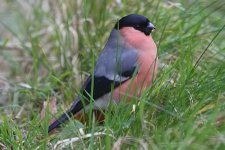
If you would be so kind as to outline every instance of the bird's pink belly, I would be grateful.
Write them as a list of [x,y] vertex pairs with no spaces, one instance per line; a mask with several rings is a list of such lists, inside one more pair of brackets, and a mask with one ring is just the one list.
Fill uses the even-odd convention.
[[123,99],[132,100],[130,99],[137,97],[135,98],[140,97],[142,91],[150,86],[152,82],[153,78],[155,78],[155,76],[157,72],[157,64],[155,65],[153,67],[153,65],[147,69],[143,66],[144,67],[140,68],[140,72],[138,72],[137,76],[134,77],[134,78],[127,81],[120,86],[115,89],[113,93],[113,97],[114,101],[118,102]]

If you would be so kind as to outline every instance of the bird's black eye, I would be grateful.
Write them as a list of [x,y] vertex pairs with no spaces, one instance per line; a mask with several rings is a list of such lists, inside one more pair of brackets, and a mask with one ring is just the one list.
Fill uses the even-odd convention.
[[135,29],[140,30],[141,29],[140,25],[135,25],[134,27]]
[[147,27],[148,23],[144,22],[142,24],[138,24],[133,26],[136,30],[138,30],[142,32],[146,35],[149,35],[151,33],[149,32]]

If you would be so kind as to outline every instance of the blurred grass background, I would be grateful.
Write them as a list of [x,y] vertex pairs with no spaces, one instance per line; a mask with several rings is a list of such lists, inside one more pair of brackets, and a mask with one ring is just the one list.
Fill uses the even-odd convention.
[[[74,147],[67,146],[67,148],[82,149],[142,149],[225,149],[225,112],[224,108],[225,92],[225,35],[224,24],[225,2],[221,0],[211,1],[176,0],[172,1],[160,0],[142,0],[138,1],[114,0],[99,0],[93,1],[83,0],[58,0],[54,1],[48,0],[1,0],[0,11],[0,134],[0,148],[23,149],[50,149],[60,140],[72,137],[81,137],[78,142],[73,143]],[[43,120],[40,119],[40,111],[44,101],[48,101],[53,99],[57,101],[58,114],[70,106],[81,86],[82,82],[91,72],[93,64],[104,46],[111,30],[118,19],[130,13],[137,13],[147,16],[157,28],[152,35],[157,44],[160,63],[158,76],[152,87],[145,91],[135,112],[131,113],[133,104],[121,104],[115,109],[113,114],[106,112],[106,119],[103,125],[95,123],[85,125],[77,121],[71,120],[61,132],[49,137],[47,133],[47,123],[54,117],[50,115]],[[83,128],[86,134],[100,132],[107,135],[97,136],[92,135],[90,138],[82,139],[78,128]]]

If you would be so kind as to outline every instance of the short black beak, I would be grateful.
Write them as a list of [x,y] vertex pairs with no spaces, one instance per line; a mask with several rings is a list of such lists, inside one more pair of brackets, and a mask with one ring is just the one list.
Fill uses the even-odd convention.
[[156,29],[154,25],[153,24],[149,22],[147,27],[151,30],[152,30]]

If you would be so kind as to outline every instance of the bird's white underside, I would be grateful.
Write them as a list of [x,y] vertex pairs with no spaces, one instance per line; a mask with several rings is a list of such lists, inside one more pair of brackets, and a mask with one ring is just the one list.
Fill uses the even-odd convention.
[[[112,93],[107,93],[109,94],[106,94],[103,96],[95,100],[92,108],[94,110],[102,110],[100,109],[105,110],[111,101],[112,104],[116,104],[115,100],[112,99],[111,94]],[[83,109],[80,111],[86,110],[84,111],[89,111],[91,107],[90,108],[90,104],[86,106],[85,105],[84,109]]]

